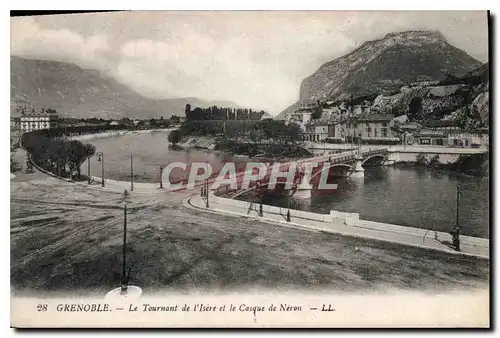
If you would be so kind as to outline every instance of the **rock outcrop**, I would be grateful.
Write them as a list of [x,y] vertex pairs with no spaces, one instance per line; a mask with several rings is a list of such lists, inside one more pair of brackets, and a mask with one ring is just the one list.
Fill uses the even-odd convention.
[[[379,40],[365,42],[357,49],[346,55],[322,65],[315,73],[303,80],[300,89],[300,97],[298,102],[285,110],[290,111],[294,107],[315,102],[318,100],[322,101],[347,99],[351,94],[355,96],[375,96],[379,94],[390,95],[400,92],[402,87],[409,86],[416,82],[430,84],[441,81],[456,75],[463,75],[481,67],[482,63],[476,60],[465,52],[449,44],[440,32],[432,31],[406,31],[408,32],[392,33]],[[284,118],[283,112],[277,118]]]

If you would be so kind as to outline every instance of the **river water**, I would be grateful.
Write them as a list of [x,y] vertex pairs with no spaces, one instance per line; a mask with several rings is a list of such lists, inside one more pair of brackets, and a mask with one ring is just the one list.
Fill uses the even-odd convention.
[[[325,195],[314,191],[312,199],[305,201],[291,201],[291,208],[321,213],[328,213],[332,210],[359,213],[362,219],[447,232],[451,230],[456,223],[457,207],[457,185],[459,188],[458,219],[464,235],[489,238],[489,177],[478,177],[417,169],[404,169],[392,167],[366,167],[364,179],[341,178],[335,181],[338,185],[338,189]],[[237,167],[242,166],[249,160],[245,158],[198,150],[169,151],[166,132],[130,134],[108,138],[102,138],[89,141],[96,146],[97,150],[104,152],[105,162],[105,177],[118,180],[130,180],[130,154],[133,153],[134,182],[159,182],[160,166],[176,161],[193,162],[209,162],[216,170],[228,161],[235,161]],[[287,207],[287,199],[274,196],[264,196],[264,204]],[[91,161],[91,174],[97,176],[101,176],[101,165],[94,157]],[[248,194],[238,198],[251,201],[252,196]],[[83,164],[83,172],[87,173],[87,165]]]

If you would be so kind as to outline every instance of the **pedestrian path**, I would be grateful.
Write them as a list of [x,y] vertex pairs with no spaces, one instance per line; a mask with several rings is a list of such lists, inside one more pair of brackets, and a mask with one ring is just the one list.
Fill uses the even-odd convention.
[[300,217],[295,214],[295,210],[291,211],[290,223],[286,219],[287,208],[282,208],[280,213],[265,212],[259,217],[259,205],[253,205],[249,208],[238,205],[230,205],[226,203],[218,203],[218,198],[212,198],[207,209],[204,199],[198,194],[185,201],[186,205],[210,212],[220,213],[249,218],[254,218],[276,224],[296,226],[354,237],[366,238],[444,252],[457,255],[472,256],[489,260],[489,239],[466,236],[460,236],[461,246],[461,251],[456,251],[452,246],[452,237],[449,233],[382,223],[363,220],[352,220],[347,222],[339,222],[329,215],[324,215],[325,221],[316,220]]

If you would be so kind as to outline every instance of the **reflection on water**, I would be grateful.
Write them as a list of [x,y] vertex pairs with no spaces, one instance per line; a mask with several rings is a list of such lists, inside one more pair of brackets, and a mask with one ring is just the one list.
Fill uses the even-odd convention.
[[[443,172],[430,171],[423,169],[403,169],[391,167],[373,167],[365,169],[365,179],[337,179],[338,189],[327,193],[314,191],[312,199],[305,201],[293,201],[291,207],[320,213],[327,213],[331,210],[359,213],[361,218],[369,220],[442,231],[451,231],[456,221],[456,188],[458,183],[461,192],[459,212],[459,221],[465,235],[489,237],[489,179],[485,177],[459,176]],[[126,135],[105,139],[98,139],[91,141],[98,150],[105,153],[105,176],[116,180],[130,180],[130,152],[134,153],[134,180],[140,182],[159,182],[160,166],[176,161],[193,162],[208,162],[213,166],[215,171],[228,161],[235,161],[237,169],[242,167],[250,160],[246,158],[199,150],[181,151],[168,150],[167,133],[147,133]],[[263,200],[265,204],[287,207],[286,199],[274,196],[264,196]],[[100,176],[101,167],[94,157],[91,162],[91,175]],[[239,198],[249,200],[253,198],[248,194]],[[87,167],[85,163],[82,167],[82,172],[87,173]]]
[[[139,182],[158,183],[160,178],[160,166],[165,166],[173,162],[193,163],[194,162],[209,162],[215,172],[219,171],[225,162],[234,161],[236,165],[236,169],[243,168],[248,158],[233,156],[226,154],[201,150],[172,150],[168,149],[167,133],[158,132],[156,133],[145,133],[129,134],[107,138],[97,139],[89,141],[96,146],[96,151],[101,151],[104,153],[105,161],[104,171],[105,177],[116,180],[130,180],[131,173],[130,162],[130,154],[133,153],[133,163],[134,181]],[[101,164],[95,157],[91,159],[91,174],[94,176],[101,176]],[[186,172],[181,169],[173,170],[171,177],[176,177],[172,180],[187,178]],[[82,172],[87,173],[87,163],[82,164]]]

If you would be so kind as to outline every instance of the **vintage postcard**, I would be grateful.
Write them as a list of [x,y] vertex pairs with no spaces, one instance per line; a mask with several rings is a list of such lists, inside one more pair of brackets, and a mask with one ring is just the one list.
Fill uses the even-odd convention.
[[10,83],[10,161],[11,325],[16,328],[67,328],[71,327],[126,328],[218,327],[441,328],[490,328],[490,191],[489,11],[140,11],[11,17]]

